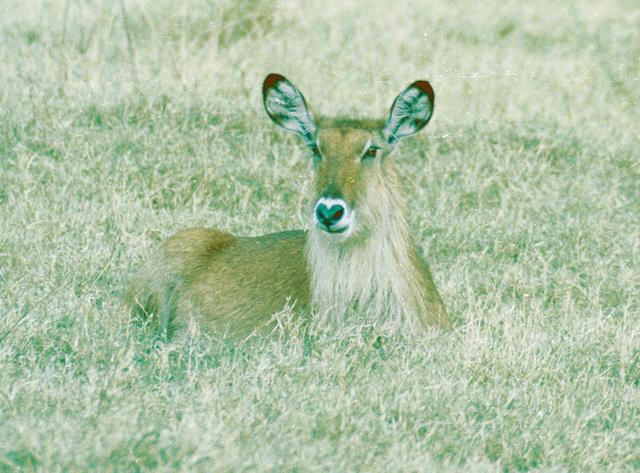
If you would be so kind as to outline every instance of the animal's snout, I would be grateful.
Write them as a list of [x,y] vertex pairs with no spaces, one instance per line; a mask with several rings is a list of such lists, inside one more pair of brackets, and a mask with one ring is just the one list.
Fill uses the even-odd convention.
[[352,230],[354,219],[354,212],[342,198],[333,198],[321,197],[316,204],[313,215],[315,224],[319,229],[328,234],[342,234],[342,236],[348,236]]
[[336,223],[343,217],[345,212],[345,208],[340,204],[334,204],[329,207],[323,202],[319,202],[316,207],[316,216],[319,222],[328,228],[332,227]]

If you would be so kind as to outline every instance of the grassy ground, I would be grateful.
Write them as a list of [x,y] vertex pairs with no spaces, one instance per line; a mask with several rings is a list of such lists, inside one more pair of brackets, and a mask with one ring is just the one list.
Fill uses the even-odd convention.
[[[344,2],[184,1],[2,0],[0,12],[0,471],[143,471],[627,471],[640,469],[640,196],[640,9],[635,1],[569,2],[421,2]],[[426,132],[402,144],[396,155],[404,174],[414,235],[426,252],[442,294],[457,323],[452,333],[433,333],[420,342],[390,338],[381,347],[352,332],[328,333],[318,326],[307,340],[295,334],[238,343],[201,336],[152,351],[149,329],[131,320],[121,305],[121,292],[132,269],[165,237],[186,226],[211,225],[247,236],[302,226],[311,168],[294,138],[277,131],[264,114],[260,100],[260,81],[270,70],[286,74],[322,112],[382,116],[399,90],[418,77],[430,79],[436,91],[436,113]]]

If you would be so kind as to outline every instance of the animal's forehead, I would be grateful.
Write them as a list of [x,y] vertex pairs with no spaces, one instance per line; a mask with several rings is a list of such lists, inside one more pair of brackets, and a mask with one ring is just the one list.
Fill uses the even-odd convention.
[[329,129],[320,130],[318,134],[318,140],[321,153],[328,157],[343,157],[361,153],[366,143],[374,137],[374,133],[366,130],[351,128],[327,128]]

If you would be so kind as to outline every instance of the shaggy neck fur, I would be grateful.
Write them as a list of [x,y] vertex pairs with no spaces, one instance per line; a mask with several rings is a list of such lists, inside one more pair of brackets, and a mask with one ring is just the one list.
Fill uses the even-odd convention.
[[404,202],[399,191],[395,170],[389,165],[385,177],[381,173],[370,183],[367,194],[357,209],[357,232],[346,241],[338,241],[315,227],[309,234],[307,250],[311,273],[312,302],[320,318],[332,325],[339,326],[352,317],[364,318],[382,328],[411,330],[420,327],[423,314],[426,309],[424,302],[424,289],[420,272],[417,266],[415,250],[410,239],[408,226],[404,213]]

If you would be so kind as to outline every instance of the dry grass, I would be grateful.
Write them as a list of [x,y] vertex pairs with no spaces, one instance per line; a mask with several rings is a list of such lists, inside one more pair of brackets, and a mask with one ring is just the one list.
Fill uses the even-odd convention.
[[[640,166],[636,124],[640,122],[640,9],[631,1],[583,2],[575,7],[556,0],[523,7],[519,2],[406,2],[402,9],[381,1],[359,4],[296,2],[212,2],[125,1],[126,24],[120,2],[73,0],[5,0],[0,7],[0,436],[0,471],[172,470],[203,471],[628,471],[640,468]],[[270,70],[287,74],[322,112],[382,115],[397,92],[416,78],[429,78],[436,91],[436,113],[426,132],[402,145],[396,154],[409,196],[412,230],[426,252],[445,301],[457,320],[453,333],[434,333],[419,344],[399,338],[372,345],[365,326],[332,334],[317,326],[309,337],[277,335],[240,344],[201,335],[153,351],[149,330],[126,315],[119,298],[131,270],[162,238],[189,225],[211,225],[245,235],[305,226],[305,190],[309,188],[310,166],[294,139],[277,132],[262,112],[259,85]]]

